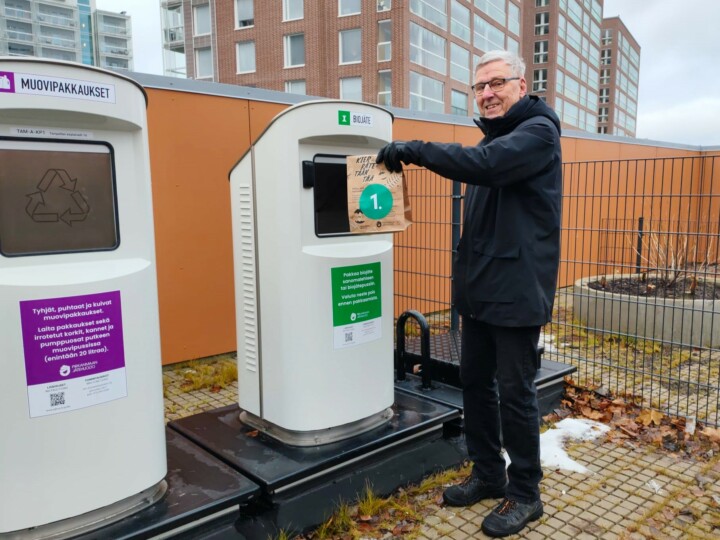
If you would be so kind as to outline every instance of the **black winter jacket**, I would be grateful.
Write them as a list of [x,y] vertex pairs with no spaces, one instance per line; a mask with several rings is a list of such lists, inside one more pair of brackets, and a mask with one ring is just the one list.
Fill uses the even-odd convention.
[[414,141],[407,142],[412,161],[444,177],[468,184],[465,195],[463,229],[454,260],[453,302],[460,314],[499,326],[518,327],[542,325],[550,321],[556,287],[560,250],[560,226],[562,186],[560,124],[558,117],[544,102],[535,96],[525,96],[510,108],[504,117],[475,121],[486,136],[475,147],[464,147],[460,145]]

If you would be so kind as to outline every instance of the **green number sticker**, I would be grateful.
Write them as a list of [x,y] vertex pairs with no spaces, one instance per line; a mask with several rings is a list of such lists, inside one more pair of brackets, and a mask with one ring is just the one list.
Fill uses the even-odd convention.
[[370,184],[362,191],[359,201],[360,209],[364,215],[371,219],[382,219],[392,210],[393,204],[393,197],[391,192],[386,186],[379,184]]

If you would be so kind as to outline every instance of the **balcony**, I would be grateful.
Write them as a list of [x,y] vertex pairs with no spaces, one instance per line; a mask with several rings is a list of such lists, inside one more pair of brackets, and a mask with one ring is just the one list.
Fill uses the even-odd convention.
[[77,21],[69,17],[63,16],[56,14],[38,13],[36,16],[36,20],[43,23],[66,28],[69,27],[73,28],[77,26]]
[[55,47],[65,48],[75,50],[77,47],[77,42],[73,39],[64,38],[56,36],[39,35],[38,42],[42,44],[46,44],[51,45]]
[[23,10],[15,8],[9,7],[5,7],[4,12],[5,16],[9,19],[14,19],[27,21],[28,20],[32,20],[32,13],[28,10]]
[[175,48],[179,46],[184,46],[185,35],[183,26],[179,26],[177,27],[169,28],[164,30],[164,45],[171,48]]
[[14,41],[18,41],[33,42],[33,34],[31,33],[20,31],[8,29],[6,33],[7,39]]
[[109,34],[126,36],[128,33],[127,27],[119,26],[115,25],[101,24],[99,30],[102,33]]
[[123,48],[116,46],[109,46],[105,45],[100,47],[101,53],[106,54],[117,56],[129,56],[129,51],[127,48]]

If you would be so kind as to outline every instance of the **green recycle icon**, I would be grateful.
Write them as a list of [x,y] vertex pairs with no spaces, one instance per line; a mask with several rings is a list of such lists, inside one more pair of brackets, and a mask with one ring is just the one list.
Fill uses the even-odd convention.
[[90,210],[88,202],[77,188],[77,179],[72,179],[65,169],[48,169],[37,186],[38,191],[28,194],[29,201],[26,207],[26,213],[36,222],[55,222],[62,221],[71,227],[74,221],[85,221]]

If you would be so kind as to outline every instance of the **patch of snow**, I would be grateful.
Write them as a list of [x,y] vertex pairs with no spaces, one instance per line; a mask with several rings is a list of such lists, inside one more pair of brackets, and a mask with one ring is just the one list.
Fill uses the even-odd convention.
[[[540,449],[541,465],[548,469],[559,469],[589,474],[593,474],[590,470],[570,458],[563,447],[568,440],[583,442],[594,439],[602,435],[610,429],[607,425],[586,419],[567,418],[555,424],[553,429],[548,430],[540,435]],[[512,461],[504,450],[503,455],[508,466]]]
[[567,454],[563,444],[570,440],[575,441],[585,441],[592,440],[604,434],[610,429],[607,425],[587,419],[566,418],[554,425],[554,429],[550,429],[540,435],[541,457],[541,463],[544,468],[560,469],[584,473],[592,473],[589,469],[571,459]]

